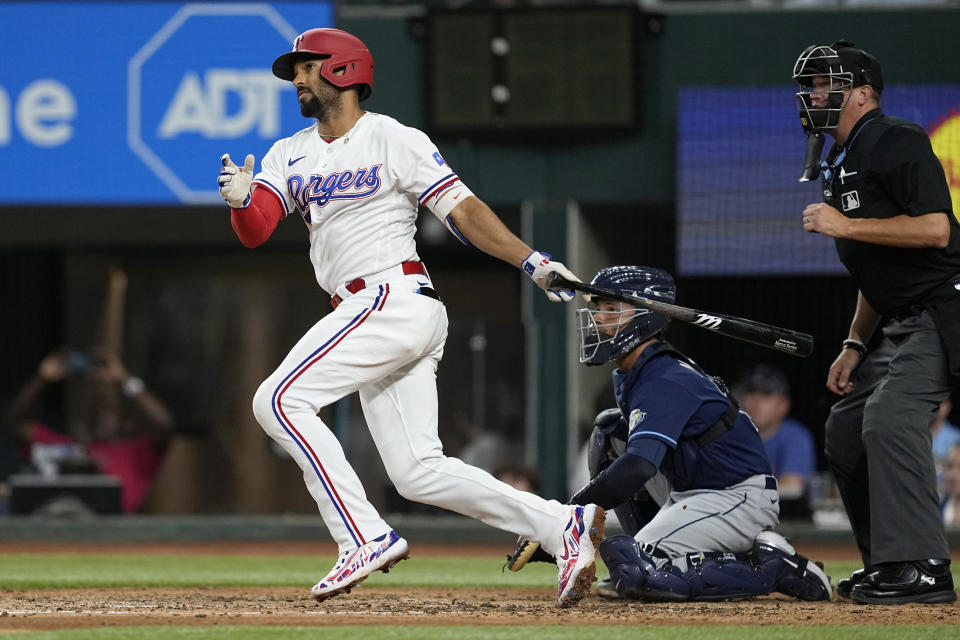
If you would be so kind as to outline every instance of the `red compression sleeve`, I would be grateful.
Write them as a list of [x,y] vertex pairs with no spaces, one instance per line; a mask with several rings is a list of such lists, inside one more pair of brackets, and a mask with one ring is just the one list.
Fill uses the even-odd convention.
[[258,187],[253,190],[249,206],[244,209],[237,209],[231,208],[231,224],[242,244],[249,248],[257,247],[268,239],[279,222],[284,216],[284,208],[278,197],[268,189]]

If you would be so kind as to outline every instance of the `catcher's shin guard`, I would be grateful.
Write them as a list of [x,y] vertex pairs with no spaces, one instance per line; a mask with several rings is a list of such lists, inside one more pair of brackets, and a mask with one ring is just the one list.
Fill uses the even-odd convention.
[[607,538],[599,547],[600,554],[610,573],[610,577],[618,594],[625,598],[659,601],[685,601],[690,599],[691,592],[690,586],[675,568],[668,564],[659,570],[654,559],[639,549],[637,542],[629,536],[620,535]]
[[519,571],[530,562],[544,562],[555,563],[555,558],[543,550],[539,542],[534,542],[522,537],[519,537],[512,553],[507,555],[507,559],[503,569],[509,569],[512,571]]
[[[691,553],[677,560],[676,565],[669,561],[658,561],[643,551],[635,540],[626,536],[614,536],[600,544],[600,553],[610,572],[610,576],[617,591],[622,597],[653,601],[720,601],[747,598],[771,593],[771,582],[757,570],[746,555],[717,552]],[[678,565],[686,564],[685,571]]]
[[806,601],[830,601],[832,594],[830,580],[821,567],[798,554],[785,538],[773,531],[765,531],[758,535],[754,543],[752,558],[758,569],[771,584],[772,590]]
[[683,576],[691,588],[691,601],[721,601],[748,598],[760,595],[768,595],[771,591],[771,582],[757,570],[746,555],[721,552],[702,552],[686,554],[685,559],[688,567]]

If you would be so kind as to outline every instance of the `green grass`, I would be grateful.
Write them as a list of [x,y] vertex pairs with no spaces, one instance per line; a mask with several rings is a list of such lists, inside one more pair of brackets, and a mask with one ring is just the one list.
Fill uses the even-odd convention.
[[[334,562],[334,556],[301,557],[295,556],[243,556],[123,554],[0,554],[0,587],[11,589],[139,587],[308,586],[314,584]],[[388,575],[378,572],[372,575],[365,584],[372,586],[415,587],[485,587],[550,588],[556,584],[556,569],[548,563],[533,563],[520,572],[501,572],[502,560],[498,558],[414,557],[397,565]],[[850,562],[831,562],[824,567],[834,581],[849,574],[860,565]],[[597,576],[603,577],[608,572],[600,563]],[[955,572],[955,580],[960,584],[960,577]]]
[[[474,640],[507,638],[525,640],[595,637],[605,640],[689,640],[709,635],[711,640],[772,640],[783,638],[810,640],[867,640],[960,638],[960,629],[950,626],[830,626],[800,627],[784,626],[648,627],[624,626],[581,627],[569,626],[459,626],[291,627],[218,625],[214,626],[110,627],[16,634],[31,640],[152,640],[156,639],[217,640],[298,640],[308,638],[342,638],[354,635],[361,638]],[[293,586],[307,589],[335,561],[333,556],[299,557],[293,556],[84,554],[0,554],[0,588],[11,589],[138,587],[208,587]],[[365,584],[395,587],[446,587],[555,588],[556,569],[550,564],[534,563],[519,573],[501,572],[501,558],[439,557],[415,557],[398,565],[389,575],[375,573]],[[855,561],[826,563],[826,571],[835,581],[859,567]],[[597,575],[604,577],[607,571],[601,564]],[[954,571],[955,580],[960,584],[960,576]]]
[[[336,559],[332,556],[303,557],[293,556],[243,556],[100,554],[0,554],[0,586],[9,589],[139,587],[250,586],[311,586],[329,570]],[[388,575],[378,572],[372,575],[365,584],[402,587],[506,587],[529,588],[552,587],[556,582],[556,568],[546,563],[534,563],[520,572],[501,572],[502,560],[498,558],[414,557],[397,565]]]
[[522,627],[485,626],[469,627],[428,626],[328,627],[129,627],[86,629],[16,634],[18,638],[33,640],[144,640],[176,639],[193,640],[302,640],[318,638],[368,638],[391,640],[439,640],[444,639],[467,640],[496,640],[507,638],[512,640],[577,639],[588,637],[600,640],[688,640],[709,634],[711,640],[775,640],[781,638],[804,640],[941,640],[960,636],[957,630],[948,626],[872,627],[867,628],[842,626],[794,627],[778,626],[652,627],[606,626],[601,628],[591,627],[532,626]]

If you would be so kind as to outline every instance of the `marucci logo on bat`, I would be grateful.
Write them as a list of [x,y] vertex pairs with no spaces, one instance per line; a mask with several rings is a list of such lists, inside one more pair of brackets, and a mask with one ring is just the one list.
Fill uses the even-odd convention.
[[697,319],[692,323],[698,326],[708,329],[715,330],[719,328],[722,323],[722,318],[702,313],[697,313]]

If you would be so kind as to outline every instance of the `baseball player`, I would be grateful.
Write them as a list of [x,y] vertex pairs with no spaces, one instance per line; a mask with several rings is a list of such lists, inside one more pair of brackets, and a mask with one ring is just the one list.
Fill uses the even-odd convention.
[[[582,364],[595,365],[616,362],[613,378],[617,408],[599,415],[589,449],[592,480],[572,497],[572,504],[595,503],[607,509],[614,508],[627,534],[611,537],[600,544],[600,553],[610,572],[611,583],[597,590],[602,595],[667,601],[718,600],[769,594],[773,590],[808,601],[831,599],[831,585],[821,568],[795,552],[794,548],[773,529],[778,525],[779,495],[761,439],[751,419],[737,405],[721,381],[706,374],[697,364],[664,341],[662,334],[670,318],[631,305],[593,296],[585,308],[578,310]],[[677,293],[671,275],[659,269],[639,266],[614,266],[599,271],[591,284],[625,294],[673,304]],[[514,557],[507,561],[515,569],[533,556],[522,540]]]
[[389,476],[399,493],[408,499],[446,508],[538,541],[556,555],[559,572],[558,605],[568,606],[583,597],[593,579],[595,547],[603,536],[604,511],[593,505],[571,507],[517,490],[481,470],[444,455],[438,435],[436,372],[447,334],[447,314],[427,270],[417,255],[414,237],[418,206],[425,206],[460,240],[523,269],[552,301],[570,301],[574,292],[545,290],[550,273],[575,277],[564,265],[527,246],[461,181],[426,135],[387,116],[362,110],[359,104],[373,89],[373,59],[363,41],[339,29],[312,29],[297,37],[292,50],[273,62],[273,74],[294,84],[302,114],[316,123],[272,145],[255,176],[252,154],[238,167],[224,154],[219,179],[220,191],[231,207],[231,223],[242,243],[252,248],[264,242],[282,219],[292,214],[302,218],[310,234],[310,256],[319,285],[331,295],[332,310],[305,334],[254,395],[253,410],[260,424],[301,466],[307,486],[340,552],[333,569],[311,589],[318,602],[349,590],[375,570],[387,570],[408,555],[408,545],[370,504],[338,441],[317,415],[322,407],[358,390],[364,416]]

